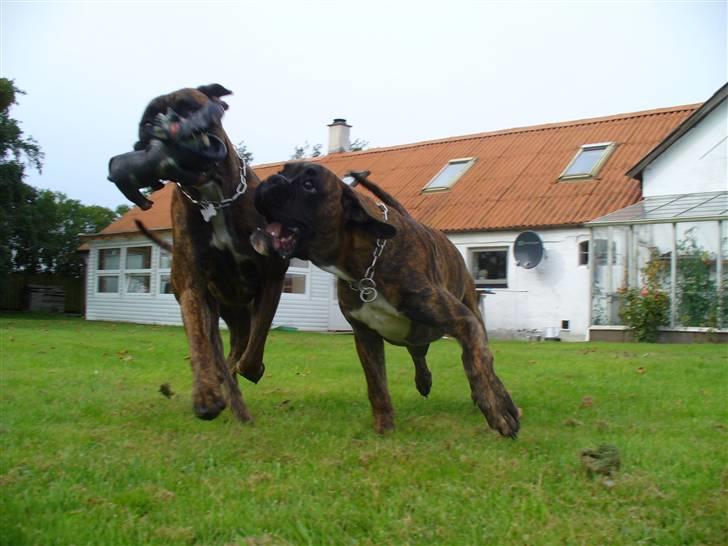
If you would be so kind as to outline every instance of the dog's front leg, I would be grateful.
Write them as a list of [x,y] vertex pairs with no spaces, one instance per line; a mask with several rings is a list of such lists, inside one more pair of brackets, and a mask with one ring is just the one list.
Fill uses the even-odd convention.
[[374,428],[377,433],[383,434],[394,429],[394,412],[387,384],[384,347],[382,337],[365,327],[352,324],[357,352],[365,374],[368,390],[368,395],[372,409],[374,420]]
[[[219,314],[213,311],[207,297],[190,287],[179,292],[179,299],[184,325],[188,340],[191,366],[195,377],[193,400],[194,411],[199,418],[206,420],[214,419],[225,407],[226,403],[220,388],[221,373],[223,380],[230,388],[230,383],[225,380],[224,374],[230,375],[222,359],[222,351],[217,323]],[[238,395],[240,404],[236,402],[233,408],[238,418],[242,421],[250,420],[250,416],[244,404],[239,389],[237,393],[231,392],[231,398]]]
[[283,278],[279,279],[267,279],[253,303],[253,309],[249,339],[245,351],[235,367],[235,371],[253,383],[257,383],[263,375],[265,370],[263,359],[265,344],[281,295],[283,284]]
[[429,343],[428,345],[416,346],[407,346],[407,349],[410,354],[415,366],[415,382],[417,390],[422,396],[427,397],[431,391],[432,381],[431,373],[427,365],[426,357],[429,347]]
[[444,290],[432,290],[425,293],[416,293],[408,295],[405,306],[410,319],[439,329],[458,340],[462,348],[462,361],[471,389],[471,396],[484,415],[490,427],[498,431],[501,435],[515,438],[519,429],[519,420],[518,411],[509,394],[495,373],[492,354],[489,349],[484,325],[475,311]]

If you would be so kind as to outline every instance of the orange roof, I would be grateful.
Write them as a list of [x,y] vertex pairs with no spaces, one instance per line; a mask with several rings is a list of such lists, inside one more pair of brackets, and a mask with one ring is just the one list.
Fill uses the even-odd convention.
[[[448,232],[478,231],[579,225],[637,202],[641,197],[640,182],[627,176],[626,172],[701,105],[697,104],[596,118],[504,130],[355,152],[333,154],[312,159],[342,176],[349,170],[370,170],[370,179],[400,200],[416,219],[432,227]],[[140,217],[150,229],[170,229],[171,223],[169,211],[173,184],[152,195],[155,206],[145,212],[136,207],[102,231],[100,235],[112,235],[137,231],[133,220]],[[559,181],[559,177],[582,144],[616,142],[617,146],[594,180]],[[447,191],[422,193],[423,188],[452,158],[477,157],[475,164]],[[284,162],[256,166],[255,171],[262,180],[278,171]]]

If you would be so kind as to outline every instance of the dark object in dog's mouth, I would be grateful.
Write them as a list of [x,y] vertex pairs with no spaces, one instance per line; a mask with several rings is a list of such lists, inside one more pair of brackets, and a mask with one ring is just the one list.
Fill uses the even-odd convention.
[[218,124],[224,111],[223,107],[215,101],[211,101],[187,118],[182,118],[170,108],[163,114],[157,114],[154,123],[145,128],[150,140],[146,149],[130,152],[112,157],[109,163],[109,180],[115,183],[121,192],[131,201],[144,210],[148,209],[154,204],[139,191],[144,188],[160,189],[163,185],[161,180],[172,180],[184,184],[197,184],[204,180],[206,170],[226,156],[228,152],[227,147],[222,139],[207,131],[214,125]]
[[272,222],[267,225],[264,230],[259,228],[252,234],[250,240],[253,247],[258,253],[265,256],[269,255],[271,250],[275,251],[284,259],[290,258],[293,254],[296,248],[300,234],[300,228],[285,226],[279,222]]

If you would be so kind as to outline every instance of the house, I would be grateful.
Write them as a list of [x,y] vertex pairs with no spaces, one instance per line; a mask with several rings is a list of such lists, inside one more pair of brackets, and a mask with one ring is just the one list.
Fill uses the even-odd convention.
[[728,341],[728,84],[726,84],[666,136],[663,140],[632,167],[626,174],[642,184],[642,198],[639,202],[589,222],[594,240],[602,242],[603,256],[592,266],[592,339],[615,340],[629,339],[629,334],[620,317],[624,288],[644,287],[646,270],[652,268],[663,291],[670,296],[669,326],[662,330],[660,339],[664,341],[689,341],[706,339]]
[[[329,154],[313,159],[342,176],[349,170],[371,170],[370,178],[403,203],[417,220],[445,232],[461,252],[480,290],[489,292],[482,302],[490,335],[510,337],[546,333],[564,340],[585,340],[589,334],[591,281],[590,260],[593,253],[588,222],[639,202],[643,195],[641,181],[625,174],[693,113],[700,105],[691,105],[504,130],[346,153],[350,126],[340,118],[330,125]],[[169,185],[152,196],[156,206],[145,212],[135,208],[100,233],[88,239],[87,318],[91,320],[118,320],[148,323],[181,324],[181,317],[169,286],[169,257],[139,234],[133,223],[138,218],[163,236],[170,237],[169,207],[174,186]],[[349,328],[337,307],[334,277],[303,261],[293,260],[274,324],[321,331]],[[261,180],[281,169],[282,163],[255,166]],[[541,261],[518,255],[534,251]]]

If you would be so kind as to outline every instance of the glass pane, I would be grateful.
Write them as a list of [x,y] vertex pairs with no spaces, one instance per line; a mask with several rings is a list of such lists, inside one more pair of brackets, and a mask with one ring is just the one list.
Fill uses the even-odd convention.
[[113,248],[111,249],[100,249],[98,252],[98,261],[97,270],[118,270],[120,267],[120,248]]
[[620,313],[624,297],[624,290],[629,286],[629,254],[628,250],[629,228],[623,227],[606,227],[593,229],[594,250],[593,248],[594,261],[592,273],[592,323],[596,325],[621,325]]
[[98,286],[97,291],[100,293],[118,293],[118,276],[98,276]]
[[460,175],[468,168],[472,161],[468,159],[467,161],[453,162],[449,163],[427,186],[428,189],[439,188],[446,188],[450,187],[456,178]]
[[132,247],[127,249],[126,262],[126,269],[151,269],[151,248],[149,245],[144,247]]
[[582,149],[574,161],[564,174],[564,176],[585,175],[591,174],[595,166],[601,158],[606,150],[606,146],[601,146],[603,147]]
[[171,276],[168,274],[160,274],[159,291],[160,294],[171,294],[173,293],[171,281]]
[[507,287],[507,259],[508,251],[505,249],[495,249],[491,250],[481,250],[472,252],[471,273],[478,287]]
[[126,276],[126,289],[127,293],[150,293],[150,275],[146,274],[130,274]]
[[160,249],[159,262],[159,269],[170,269],[172,261],[172,255]]
[[699,223],[677,223],[677,268],[676,281],[677,312],[676,323],[681,326],[691,327],[717,327],[719,308],[717,269],[719,242],[717,222],[703,222]]
[[309,268],[309,261],[300,259],[295,257],[290,259],[290,267],[304,268],[307,269]]
[[301,294],[305,294],[306,282],[306,276],[304,275],[295,274],[287,273],[284,282],[283,291],[284,293]]

